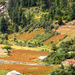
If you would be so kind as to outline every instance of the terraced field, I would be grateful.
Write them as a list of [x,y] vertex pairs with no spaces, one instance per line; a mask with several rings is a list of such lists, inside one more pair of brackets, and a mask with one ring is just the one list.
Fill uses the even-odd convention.
[[55,43],[56,43],[65,36],[67,36],[63,34],[61,35],[57,35],[50,38],[43,43],[44,44],[49,45],[51,40],[52,41]]
[[42,33],[43,31],[44,33],[44,29],[38,28],[40,29],[35,29],[30,33],[28,34],[27,32],[22,34],[17,37],[18,40],[28,40],[26,41],[30,40],[38,34]]
[[[27,65],[13,64],[0,64],[0,70],[4,70],[9,71],[15,70],[23,74],[26,73],[24,74],[30,75],[31,74],[36,75],[40,75],[49,74],[50,70],[54,69],[53,68],[49,66],[45,66],[35,65]],[[40,63],[36,61],[33,60],[38,60],[38,57],[41,56],[45,56],[49,54],[51,52],[42,51],[38,51],[24,50],[13,50],[11,53],[12,56],[8,57],[0,57],[0,60],[5,60],[10,61],[8,60],[13,61],[25,62],[29,62],[33,63],[31,62],[36,63]]]
[[11,53],[12,56],[8,57],[0,57],[0,59],[7,60],[15,61],[28,62],[37,62],[32,59],[38,60],[38,57],[41,56],[45,56],[49,54],[51,52],[41,51],[37,51],[25,50],[13,50]]
[[37,66],[29,65],[25,65],[11,64],[0,64],[0,69],[3,70],[10,71],[15,70],[23,74],[32,75],[30,74],[35,75],[45,75],[43,74],[47,75],[46,74],[48,75],[51,70],[53,70],[53,68],[49,66]]

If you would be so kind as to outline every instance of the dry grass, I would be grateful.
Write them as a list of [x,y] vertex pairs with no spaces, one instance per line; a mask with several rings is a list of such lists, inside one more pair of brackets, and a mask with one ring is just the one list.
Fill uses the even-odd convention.
[[42,33],[43,31],[44,33],[44,29],[39,28],[38,30],[36,29],[35,28],[32,32],[28,34],[27,32],[22,34],[17,37],[18,40],[28,40],[26,41],[30,40],[38,34]]

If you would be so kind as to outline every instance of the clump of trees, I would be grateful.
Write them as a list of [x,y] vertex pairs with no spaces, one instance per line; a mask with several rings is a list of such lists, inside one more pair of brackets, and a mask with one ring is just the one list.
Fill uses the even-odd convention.
[[2,48],[7,50],[7,54],[10,56],[11,56],[10,52],[11,54],[11,48],[12,50],[11,46],[6,46]]
[[0,32],[5,33],[7,31],[8,27],[6,19],[2,16],[2,18],[0,20]]
[[62,64],[61,67],[57,69],[52,71],[51,73],[50,71],[50,75],[75,75],[75,67],[74,67],[71,65],[65,69],[64,70],[64,66]]
[[[47,14],[43,14],[40,19],[41,22],[44,22],[42,23],[44,27],[45,22],[43,21],[48,21],[53,20],[51,21],[56,20],[58,20],[58,24],[61,25],[63,24],[62,20],[65,19],[68,21],[71,20],[75,19],[75,7],[74,9],[75,5],[74,1],[75,2],[74,0],[65,0],[67,1],[63,0],[14,0],[16,1],[12,0],[9,0],[8,7],[8,12],[10,17],[12,21],[13,23],[14,21],[14,26],[12,27],[14,27],[16,32],[20,31],[19,30],[19,27],[17,26],[21,26],[22,28],[26,27],[26,26],[31,24],[33,21],[33,24],[35,24],[34,20],[31,18],[34,16],[31,16],[31,12],[30,11],[26,14],[25,15],[22,9],[24,7],[28,7],[29,10],[31,6],[40,6],[40,7],[44,13],[47,9],[47,12],[50,12]],[[46,24],[48,24],[47,22]]]
[[53,52],[49,54],[45,60],[45,62],[46,62],[50,64],[59,64],[66,59],[75,58],[75,53],[68,54],[70,53],[67,52],[71,51],[75,51],[75,46],[71,46],[74,44],[75,44],[75,39],[73,40],[72,38],[70,41],[62,42],[60,45],[60,47],[58,47],[55,45],[53,45],[52,50],[55,50]]

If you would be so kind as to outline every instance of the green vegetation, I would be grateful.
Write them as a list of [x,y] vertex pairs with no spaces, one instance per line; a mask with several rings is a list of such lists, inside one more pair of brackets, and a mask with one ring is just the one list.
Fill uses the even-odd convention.
[[[50,39],[51,37],[62,34],[57,32],[57,30],[63,26],[61,25],[65,25],[64,19],[67,22],[71,21],[75,19],[75,0],[9,0],[8,7],[8,15],[6,15],[4,14],[0,19],[0,44],[8,45],[3,48],[6,49],[7,49],[8,55],[10,55],[11,49],[11,47],[17,47],[17,49],[21,48],[31,50],[36,49],[42,51],[51,51],[51,52],[47,57],[45,60],[46,63],[51,64],[59,64],[66,59],[75,59],[75,52],[74,54],[75,48],[75,35],[73,36],[69,34],[68,36],[67,34],[64,38],[56,40],[57,41],[55,44],[54,37],[51,41]],[[17,35],[13,34],[15,33],[19,33],[19,35],[23,35],[21,34],[26,33],[24,36],[21,37],[26,37],[26,34],[28,35],[34,31],[36,29],[42,29],[45,31],[41,32],[35,36],[31,39],[18,40]],[[58,70],[51,72],[51,75],[61,75],[62,72],[62,75],[75,74],[73,71],[75,70],[75,69],[69,68],[70,69],[66,69],[66,72],[64,69]],[[49,42],[49,45],[46,45],[50,48],[47,48],[44,44],[45,41],[49,39],[50,41],[46,41]],[[6,0],[1,0],[0,3],[0,4],[4,4],[4,1]],[[12,36],[10,40],[9,38],[9,33],[11,37]],[[69,53],[67,52],[71,51],[74,53]],[[29,37],[33,36],[33,34],[32,33]],[[9,17],[6,16],[10,15],[9,16]],[[71,37],[72,37],[72,39],[70,38]],[[60,35],[59,37],[61,37]],[[65,39],[65,43],[64,41]],[[31,69],[33,69],[32,67]],[[33,47],[35,48],[32,48]]]
[[0,74],[2,75],[6,75],[8,72],[9,71],[1,70],[0,69]]
[[75,51],[75,46],[71,46],[74,44],[75,44],[75,39],[73,40],[71,39],[70,41],[62,42],[60,45],[60,47],[57,47],[57,46],[53,44],[52,46],[52,50],[54,50],[54,52],[50,53],[45,60],[45,62],[46,62],[50,64],[59,64],[66,59],[71,59],[75,57],[75,53],[70,53],[70,54],[67,52],[71,51]]
[[5,0],[0,0],[0,4],[4,4]]
[[62,64],[60,68],[55,70],[51,72],[50,71],[50,75],[59,75],[57,74],[62,75],[75,75],[75,67],[74,67],[71,65],[65,69],[63,65]]
[[9,56],[12,54],[10,54],[11,52],[11,48],[12,50],[11,46],[6,46],[2,48],[5,49],[6,49]]

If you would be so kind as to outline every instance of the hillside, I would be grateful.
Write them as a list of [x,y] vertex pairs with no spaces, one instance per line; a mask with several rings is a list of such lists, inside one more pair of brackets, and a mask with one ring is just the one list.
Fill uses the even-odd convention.
[[[67,60],[75,60],[75,0],[0,0],[0,72],[1,73],[0,75],[6,75],[9,71],[14,70],[18,71],[19,72],[23,74],[21,75],[49,75],[47,74],[54,75],[59,75],[57,74],[64,75],[70,75],[72,72],[74,75],[74,63],[73,63]],[[66,64],[67,62],[67,66]],[[66,70],[65,68],[66,66]]]

